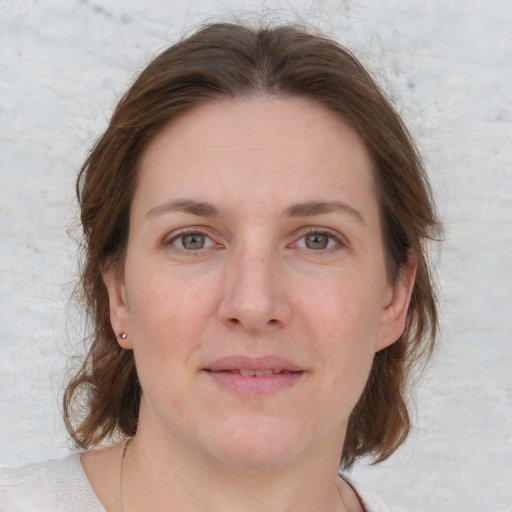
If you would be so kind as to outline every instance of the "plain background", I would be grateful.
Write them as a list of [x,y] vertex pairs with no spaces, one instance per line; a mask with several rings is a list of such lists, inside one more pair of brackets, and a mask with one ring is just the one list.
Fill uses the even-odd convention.
[[88,150],[106,125],[116,101],[149,59],[184,33],[190,33],[201,21],[233,20],[236,13],[245,13],[242,20],[308,21],[353,50],[392,98],[414,134],[423,153],[446,230],[446,242],[432,248],[441,291],[441,346],[417,390],[415,428],[405,446],[379,467],[357,466],[351,477],[426,511],[475,512],[512,510],[512,303],[512,4],[511,0],[385,1],[380,0],[204,1],[2,0],[0,8],[0,465],[16,465],[65,455],[70,448],[61,420],[61,396],[69,355],[80,351],[80,319],[68,304],[76,274],[76,245],[67,232],[76,233],[75,175]]

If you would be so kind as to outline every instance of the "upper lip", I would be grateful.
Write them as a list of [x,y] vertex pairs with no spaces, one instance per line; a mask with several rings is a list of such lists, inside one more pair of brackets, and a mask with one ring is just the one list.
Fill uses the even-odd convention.
[[297,372],[304,371],[304,369],[286,359],[276,356],[251,357],[238,355],[223,357],[207,365],[203,370],[218,371],[251,370],[260,371],[277,370],[293,372]]

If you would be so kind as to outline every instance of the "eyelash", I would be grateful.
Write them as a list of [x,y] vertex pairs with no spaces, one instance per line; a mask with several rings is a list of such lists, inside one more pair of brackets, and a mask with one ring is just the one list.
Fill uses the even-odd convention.
[[349,244],[345,237],[335,231],[332,231],[326,228],[308,227],[297,241],[292,245],[296,245],[299,241],[304,239],[308,236],[312,235],[316,235],[325,236],[332,240],[336,242],[337,246],[333,247],[327,247],[322,249],[318,249],[304,248],[315,253],[320,253],[331,249],[335,249],[341,247],[347,247]]
[[[164,240],[164,246],[169,247],[174,250],[189,254],[198,253],[205,249],[223,247],[212,239],[204,229],[192,227],[194,228],[185,228],[177,233],[173,233],[171,237]],[[347,240],[343,236],[336,232],[325,228],[308,227],[303,231],[301,235],[291,246],[297,246],[300,241],[311,235],[325,236],[329,239],[327,243],[334,241],[337,245],[333,247],[328,247],[317,249],[306,247],[299,247],[315,253],[320,253],[342,247],[346,247],[349,245]],[[208,246],[195,249],[188,249],[183,246],[183,237],[195,235],[204,237],[207,241]],[[181,239],[181,248],[175,244]]]
[[[215,242],[212,237],[208,235],[206,231],[200,228],[184,228],[184,229],[172,234],[172,236],[164,240],[164,246],[168,247],[172,250],[180,251],[182,253],[189,253],[187,254],[198,253],[202,251],[200,250],[206,249],[217,248],[214,246],[220,247],[221,245]],[[209,245],[208,247],[201,247],[197,249],[188,249],[183,246],[183,239],[188,236],[192,236],[193,235],[201,236],[205,238],[205,243]],[[181,247],[177,246],[176,244],[181,238]]]

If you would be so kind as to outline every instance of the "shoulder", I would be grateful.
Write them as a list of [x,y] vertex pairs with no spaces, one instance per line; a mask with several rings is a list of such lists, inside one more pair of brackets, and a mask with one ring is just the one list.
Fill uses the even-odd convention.
[[2,498],[0,505],[0,512],[27,512],[31,511],[44,512],[48,511],[57,512],[73,511],[78,512],[105,512],[89,484],[81,465],[79,453],[61,459],[26,465],[20,468],[0,468],[0,494]]
[[373,490],[360,485],[349,479],[344,476],[343,477],[352,487],[359,497],[364,507],[364,512],[419,512],[418,510],[404,505],[385,497]]

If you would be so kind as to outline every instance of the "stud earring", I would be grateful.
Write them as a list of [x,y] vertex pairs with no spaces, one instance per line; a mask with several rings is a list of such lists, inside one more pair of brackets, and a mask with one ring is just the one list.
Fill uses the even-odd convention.
[[127,337],[127,333],[125,332],[122,333],[118,336],[123,340],[125,340]]

